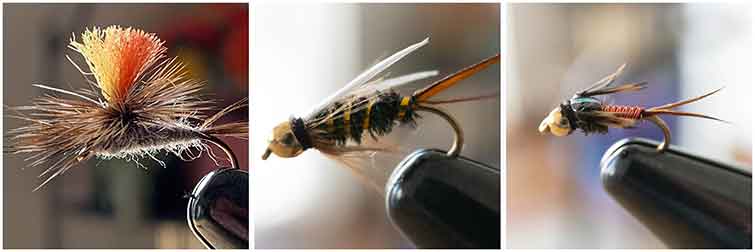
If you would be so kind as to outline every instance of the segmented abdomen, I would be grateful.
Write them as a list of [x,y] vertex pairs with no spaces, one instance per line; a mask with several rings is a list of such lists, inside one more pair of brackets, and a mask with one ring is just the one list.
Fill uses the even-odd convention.
[[615,113],[619,117],[631,119],[641,119],[644,109],[644,108],[636,106],[611,105],[602,105],[601,110],[605,112]]
[[405,124],[414,125],[416,116],[413,106],[414,101],[412,96],[402,97],[398,93],[391,91],[377,93],[373,96],[354,98],[347,98],[337,102],[320,112],[316,118],[324,118],[326,122],[317,126],[320,130],[317,137],[334,141],[336,144],[341,145],[345,144],[347,140],[351,140],[358,144],[361,143],[364,131],[368,133],[374,138],[390,133],[396,124]]

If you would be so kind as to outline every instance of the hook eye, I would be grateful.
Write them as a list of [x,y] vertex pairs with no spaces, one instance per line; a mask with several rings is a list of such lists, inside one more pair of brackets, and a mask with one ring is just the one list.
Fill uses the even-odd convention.
[[188,225],[196,237],[209,249],[248,249],[248,204],[249,197],[248,190],[248,171],[232,168],[220,168],[209,173],[202,178],[192,191],[187,208]]
[[420,105],[416,107],[416,110],[429,112],[437,115],[441,117],[447,121],[454,131],[454,140],[453,144],[446,154],[450,157],[454,158],[460,155],[464,140],[463,136],[463,132],[461,128],[454,118],[442,110],[433,107],[425,106]]

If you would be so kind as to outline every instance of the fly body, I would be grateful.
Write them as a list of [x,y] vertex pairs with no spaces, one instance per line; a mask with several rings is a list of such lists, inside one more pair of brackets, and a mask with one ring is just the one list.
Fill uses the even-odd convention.
[[332,142],[337,145],[343,146],[350,140],[360,144],[365,133],[369,134],[374,139],[389,134],[395,125],[415,125],[414,99],[410,96],[402,96],[394,91],[390,90],[383,92],[377,92],[373,95],[366,97],[350,97],[334,104],[322,111],[316,116],[320,120],[314,120],[308,128],[313,129],[313,134],[318,134],[317,138]]

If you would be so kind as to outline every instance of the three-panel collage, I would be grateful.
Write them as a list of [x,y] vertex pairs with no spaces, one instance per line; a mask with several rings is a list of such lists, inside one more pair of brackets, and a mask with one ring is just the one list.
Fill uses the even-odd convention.
[[636,2],[426,2],[292,1],[255,0],[223,2],[42,2],[12,1],[2,2],[2,208],[2,249],[493,249],[752,249],[753,4],[747,1],[670,3]]

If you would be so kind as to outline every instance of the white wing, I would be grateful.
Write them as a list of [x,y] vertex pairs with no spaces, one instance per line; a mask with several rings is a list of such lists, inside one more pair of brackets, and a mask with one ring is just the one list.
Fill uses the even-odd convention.
[[363,85],[375,77],[390,66],[409,54],[429,43],[429,37],[420,42],[412,45],[396,53],[374,65],[360,74],[340,89],[326,98],[308,112],[304,114],[302,118],[308,119],[314,116],[319,111],[326,107],[334,101],[349,93],[353,89]]
[[432,70],[434,71],[428,71],[418,72],[397,77],[383,80],[379,79],[368,83],[360,88],[355,90],[348,95],[357,95],[357,96],[373,94],[376,92],[380,92],[400,86],[414,82],[418,80],[429,78],[438,75],[438,71]]

